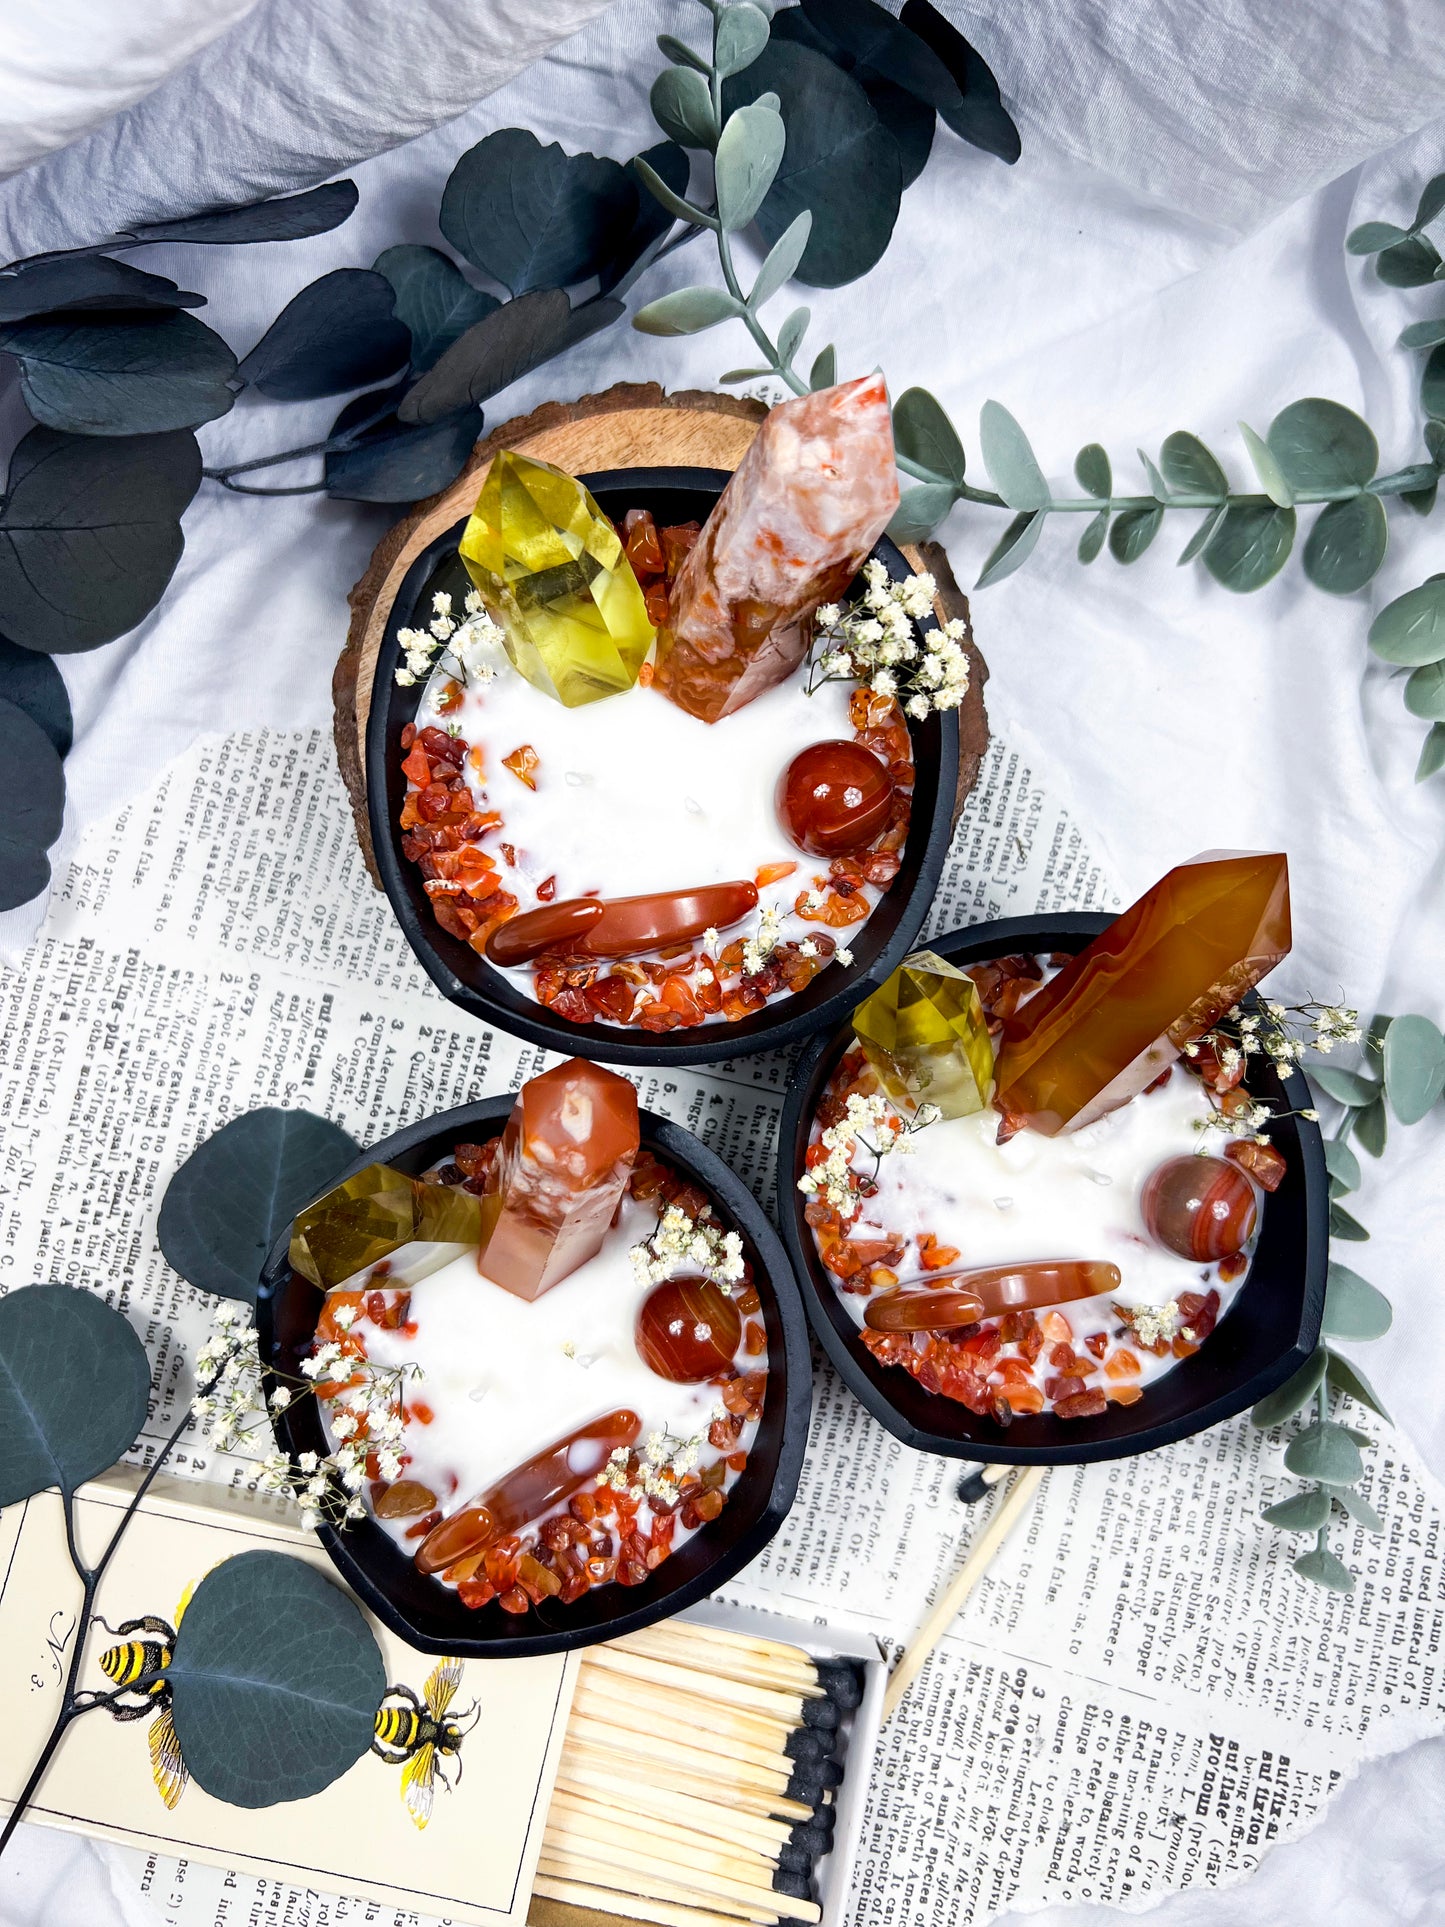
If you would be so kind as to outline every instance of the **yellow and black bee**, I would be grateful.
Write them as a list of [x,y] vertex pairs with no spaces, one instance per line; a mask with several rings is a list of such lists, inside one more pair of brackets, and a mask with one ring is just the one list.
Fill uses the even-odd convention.
[[[425,1828],[431,1816],[436,1780],[451,1791],[461,1777],[460,1749],[464,1737],[481,1713],[476,1703],[458,1719],[445,1716],[460,1683],[464,1661],[451,1657],[440,1662],[425,1682],[421,1699],[406,1685],[389,1686],[375,1717],[371,1751],[390,1764],[402,1766],[401,1795],[417,1828]],[[449,1780],[441,1764],[448,1758],[456,1762],[456,1776]]]
[[[111,1626],[97,1615],[95,1622],[123,1642],[106,1649],[99,1657],[100,1668],[114,1684],[113,1691],[103,1697],[108,1711],[120,1722],[153,1717],[147,1738],[154,1782],[167,1807],[174,1810],[190,1777],[182,1758],[171,1711],[171,1686],[163,1676],[173,1657],[176,1631],[168,1622],[150,1615]],[[178,1626],[191,1596],[188,1587],[175,1616]]]

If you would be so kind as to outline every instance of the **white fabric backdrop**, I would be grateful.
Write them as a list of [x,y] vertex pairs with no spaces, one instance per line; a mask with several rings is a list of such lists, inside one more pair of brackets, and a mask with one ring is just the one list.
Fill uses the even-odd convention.
[[[1081,442],[1102,439],[1126,476],[1130,450],[1187,425],[1244,475],[1236,419],[1262,429],[1285,401],[1321,393],[1363,410],[1379,433],[1386,467],[1417,458],[1416,359],[1392,346],[1401,325],[1441,307],[1439,295],[1387,291],[1341,245],[1355,220],[1407,216],[1420,181],[1445,165],[1445,9],[1429,0],[1059,0],[1047,9],[980,0],[968,17],[1021,122],[1024,159],[1011,171],[940,133],[929,169],[908,195],[890,254],[863,285],[811,296],[818,341],[835,338],[844,372],[882,363],[896,392],[917,381],[939,393],[975,450],[977,408],[993,395],[1024,421],[1049,472],[1062,477]],[[1026,570],[975,602],[995,721],[1019,717],[1054,759],[1050,777],[1130,889],[1203,846],[1287,847],[1293,870],[1296,942],[1283,987],[1443,1017],[1445,782],[1412,784],[1422,731],[1363,642],[1373,609],[1444,564],[1441,533],[1398,513],[1387,567],[1367,594],[1337,602],[1307,587],[1296,564],[1258,596],[1238,599],[1173,561],[1186,532],[1172,530],[1132,569],[1073,561],[1074,529],[1050,528]],[[128,639],[66,664],[78,739],[68,765],[73,824],[111,808],[200,732],[324,721],[349,588],[388,517],[320,500],[248,501],[205,489],[186,519],[187,551],[164,607]],[[392,241],[433,241],[440,188],[458,152],[495,126],[514,124],[622,159],[654,137],[646,106],[657,30],[697,34],[702,16],[684,0],[619,0],[612,10],[463,118],[356,168],[362,207],[344,229],[308,243],[246,251],[157,251],[149,265],[199,281],[224,332],[243,353],[289,294],[330,266],[367,263]],[[1445,1922],[1445,1743],[1367,1767],[1310,1839],[1275,1851],[1246,1889],[1168,1899],[1159,1916],[1172,1927],[1338,1921],[1360,1927]],[[1438,1474],[1445,1476],[1445,1422],[1438,1397],[1445,1313],[1434,1276],[1444,1190],[1440,1118],[1398,1136],[1359,1199],[1375,1239],[1358,1261],[1395,1298],[1397,1324],[1366,1367]],[[460,9],[408,7],[408,85],[392,96],[360,42],[310,77],[332,92],[303,108],[307,126],[331,130],[336,156],[379,151],[378,118],[406,133],[457,112],[449,67]],[[93,179],[63,154],[0,188],[0,254],[108,227],[119,186],[139,182],[154,209],[167,191],[160,94],[148,118],[99,139],[112,163]],[[250,121],[236,189],[249,193],[276,152],[288,186],[304,184],[295,92],[284,71],[237,78],[207,56],[162,92],[196,129],[197,180],[227,162],[203,131]],[[113,1888],[98,1850],[29,1830],[0,1868],[0,1921],[56,1927],[146,1919]],[[616,328],[504,396],[490,420],[624,377],[709,386],[740,348],[721,334],[663,343]],[[242,455],[306,440],[334,405],[286,409],[250,402],[202,433],[208,455]],[[945,533],[966,582],[998,533],[996,515],[957,511]],[[699,242],[645,284],[648,294],[713,270]],[[36,914],[0,919],[0,944],[23,945]],[[286,0],[303,23],[333,14],[330,0]]]

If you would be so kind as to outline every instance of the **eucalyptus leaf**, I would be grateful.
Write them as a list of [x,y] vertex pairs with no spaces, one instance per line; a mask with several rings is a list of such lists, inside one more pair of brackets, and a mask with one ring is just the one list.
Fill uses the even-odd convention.
[[1323,1146],[1326,1165],[1332,1179],[1345,1193],[1358,1189],[1362,1180],[1362,1173],[1358,1160],[1348,1144],[1342,1139],[1326,1139]]
[[1402,331],[1396,344],[1403,349],[1418,349],[1431,347],[1445,340],[1445,317],[1436,317],[1411,324]]
[[73,742],[73,718],[67,687],[51,657],[21,648],[0,635],[0,698],[22,711],[43,731],[62,760],[68,754]]
[[764,241],[773,246],[805,207],[813,212],[813,226],[796,277],[810,286],[831,287],[848,283],[875,266],[886,248],[897,218],[902,187],[900,154],[860,84],[815,50],[774,37],[748,69],[724,83],[724,107],[730,115],[768,90],[779,95],[787,144],[772,187],[757,215]]
[[254,1303],[261,1269],[270,1246],[302,1206],[326,1190],[359,1153],[355,1141],[339,1126],[305,1111],[263,1107],[239,1115],[198,1145],[170,1179],[160,1206],[156,1235],[166,1262],[192,1285],[219,1296]]
[[1110,552],[1119,563],[1128,564],[1138,559],[1151,544],[1161,525],[1164,511],[1161,506],[1150,508],[1125,510],[1116,517],[1108,535]]
[[1292,1562],[1294,1572],[1334,1592],[1347,1593],[1354,1589],[1354,1577],[1340,1559],[1326,1547],[1318,1546]]
[[668,137],[682,147],[711,151],[719,137],[708,81],[689,66],[675,66],[661,71],[653,82],[649,98],[653,118]]
[[1195,560],[1207,546],[1228,510],[1227,503],[1221,502],[1209,511],[1195,530],[1177,560],[1177,566],[1182,566]]
[[151,309],[194,308],[205,304],[205,296],[181,290],[174,282],[105,255],[60,255],[0,272],[0,323],[68,310],[103,309],[114,312]]
[[236,369],[237,380],[273,400],[308,400],[345,392],[384,380],[406,364],[412,349],[408,328],[394,316],[396,293],[387,275],[371,270],[342,268],[326,274],[295,295]]
[[1348,1341],[1369,1341],[1383,1336],[1391,1327],[1393,1315],[1389,1300],[1379,1290],[1350,1268],[1331,1259],[1328,1266],[1326,1299],[1321,1330],[1326,1337]]
[[815,359],[810,370],[809,385],[811,391],[818,392],[823,389],[835,385],[837,378],[836,353],[834,346],[829,343]]
[[625,312],[625,304],[615,299],[590,300],[574,310],[562,290],[539,290],[505,303],[465,332],[403,397],[396,410],[404,423],[437,422],[473,404],[481,404],[525,374],[615,321]]
[[637,209],[631,229],[619,242],[615,252],[598,273],[600,293],[625,292],[640,271],[648,253],[672,226],[676,217],[648,188],[641,170],[644,166],[679,198],[687,193],[691,164],[686,151],[668,139],[654,144],[627,164],[638,188]]
[[1163,476],[1158,467],[1141,447],[1136,451],[1149,483],[1150,491],[1157,501],[1163,503],[1169,499],[1170,492]]
[[785,370],[791,368],[794,357],[806,334],[810,318],[810,310],[805,305],[791,312],[778,329],[776,346],[780,363]]
[[[932,147],[937,118],[931,103],[888,77],[884,70],[856,56],[831,29],[831,7],[812,11],[829,15],[819,29],[802,5],[790,6],[776,15],[773,25],[774,35],[819,52],[855,79],[862,87],[880,120],[899,149],[902,185],[905,189],[922,173]],[[868,17],[884,11],[873,7],[871,0],[864,0]],[[891,15],[883,14],[891,30],[901,32]],[[943,83],[954,92],[953,82],[945,70]],[[925,58],[933,59],[926,49],[920,49]],[[905,36],[917,47],[916,36]]]
[[1080,449],[1074,461],[1074,474],[1081,488],[1096,498],[1107,499],[1112,495],[1112,470],[1108,454],[1100,444],[1092,443]]
[[1417,783],[1426,780],[1445,767],[1445,724],[1435,723],[1426,736],[1416,768],[1415,779]]
[[1413,715],[1427,721],[1435,722],[1445,720],[1445,662],[1435,662],[1420,666],[1412,671],[1405,683],[1404,700],[1407,710]]
[[1387,222],[1373,221],[1360,224],[1349,233],[1346,239],[1346,250],[1355,255],[1369,255],[1395,245],[1409,238],[1409,231]]
[[1351,1484],[1361,1476],[1364,1468],[1359,1450],[1345,1428],[1327,1420],[1316,1420],[1297,1434],[1289,1443],[1284,1456],[1285,1467],[1296,1476],[1320,1479],[1333,1484]]
[[1228,479],[1217,459],[1200,439],[1188,431],[1173,431],[1164,441],[1161,448],[1160,465],[1166,482],[1182,493],[1224,497],[1228,491]]
[[1376,1509],[1349,1485],[1329,1488],[1329,1496],[1345,1511],[1348,1516],[1374,1536],[1384,1535],[1386,1529],[1385,1522]]
[[122,238],[147,243],[172,242],[233,245],[301,239],[331,231],[348,219],[358,203],[358,191],[353,181],[344,179],[289,196],[258,201],[130,227]]
[[675,190],[658,170],[650,164],[645,155],[638,155],[629,165],[646,190],[673,218],[682,220],[690,224],[708,227],[716,231],[718,224],[715,216],[687,201],[680,190]]
[[1336,1203],[1331,1203],[1328,1222],[1330,1236],[1348,1242],[1364,1242],[1369,1240],[1370,1235],[1367,1229],[1347,1211]]
[[178,520],[201,482],[201,459],[194,435],[188,432],[126,439],[75,437],[36,427],[22,439],[11,458],[8,492],[0,509],[0,629],[18,645],[52,655],[91,649],[133,628],[161,598],[184,547]]
[[1253,592],[1274,577],[1288,559],[1297,524],[1293,509],[1251,504],[1228,505],[1201,549],[1205,567],[1222,586],[1238,593]]
[[905,390],[893,407],[894,444],[902,455],[957,485],[965,479],[966,455],[952,422],[938,400],[926,389],[915,387]]
[[1439,1027],[1423,1015],[1407,1014],[1396,1018],[1386,1031],[1383,1049],[1383,1068],[1385,1089],[1390,1105],[1401,1124],[1416,1124],[1434,1107],[1445,1087],[1445,1039]]
[[1378,1158],[1384,1154],[1388,1132],[1388,1123],[1384,1097],[1379,1097],[1372,1104],[1356,1112],[1354,1122],[1354,1138],[1370,1156]]
[[[472,406],[430,424],[401,423],[393,409],[368,425],[346,448],[329,451],[325,458],[325,490],[332,498],[383,503],[405,503],[419,500],[446,487],[461,470],[482,430],[481,412]],[[373,392],[354,399],[341,411],[332,427],[332,438],[345,433],[376,410],[377,395]],[[398,401],[403,390],[400,384],[392,392]]]
[[1019,510],[1035,510],[1047,507],[1051,499],[1049,486],[1038,464],[1026,434],[1011,413],[999,403],[988,399],[983,405],[980,416],[980,443],[982,456],[991,481],[1007,506]]
[[959,88],[960,102],[939,108],[942,119],[965,141],[1013,165],[1022,149],[1017,128],[1002,102],[999,86],[987,62],[950,21],[926,0],[907,0],[899,15],[903,26],[919,36],[941,59]]
[[91,436],[137,436],[193,427],[227,413],[235,399],[229,383],[236,372],[236,359],[222,338],[187,312],[173,311],[118,315],[77,311],[55,319],[40,318],[0,325],[0,348],[17,356],[23,400],[36,421],[52,429]]
[[1280,508],[1289,508],[1294,500],[1293,491],[1280,463],[1270,446],[1247,423],[1240,421],[1238,425],[1255,470],[1265,494]]
[[721,75],[726,77],[743,70],[757,58],[767,43],[770,31],[769,15],[748,0],[732,0],[718,13],[715,31],[714,64]]
[[805,250],[812,223],[811,213],[805,209],[785,231],[763,261],[748,299],[748,305],[755,312],[776,294],[793,276]]
[[1337,1352],[1330,1350],[1327,1377],[1329,1384],[1374,1412],[1389,1424],[1390,1415],[1371,1383],[1354,1363]]
[[857,65],[875,72],[937,109],[957,110],[962,93],[948,67],[924,40],[873,0],[802,0],[802,11],[818,34],[840,45]]
[[1423,367],[1420,383],[1420,398],[1422,407],[1427,415],[1433,418],[1445,417],[1445,343],[1431,350]]
[[1420,195],[1415,216],[1410,229],[1410,234],[1415,234],[1435,220],[1445,207],[1445,172],[1431,178],[1425,185]]
[[1435,506],[1438,490],[1438,479],[1424,488],[1403,493],[1400,498],[1411,511],[1418,516],[1424,517],[1432,513]]
[[1445,576],[1437,576],[1396,598],[1382,609],[1372,622],[1368,635],[1369,647],[1382,659],[1398,665],[1412,667],[1445,659]]
[[1289,1418],[1312,1398],[1325,1377],[1329,1355],[1323,1347],[1317,1347],[1304,1364],[1285,1383],[1256,1403],[1251,1412],[1252,1422],[1261,1429],[1269,1429]]
[[1362,1451],[1373,1449],[1377,1443],[1374,1437],[1368,1433],[1354,1428],[1344,1428]]
[[1432,487],[1438,479],[1438,469],[1431,463],[1413,465],[1385,476],[1372,479],[1368,486],[1371,493],[1382,496],[1415,494],[1427,487]]
[[0,1507],[6,1507],[53,1487],[69,1495],[87,1480],[110,1468],[138,1438],[148,1415],[151,1375],[145,1348],[126,1318],[91,1290],[51,1284],[11,1288],[0,1301]]
[[[566,155],[558,143],[543,146],[530,131],[511,128],[494,131],[460,157],[444,189],[439,216],[442,234],[458,253],[518,296],[538,290],[558,290],[598,274],[633,225],[638,205],[634,178],[617,162],[588,154]],[[670,67],[668,74],[687,77],[691,70]]]
[[1283,1530],[1315,1532],[1328,1523],[1331,1513],[1330,1494],[1319,1486],[1265,1508],[1261,1515],[1265,1521]]
[[1342,1104],[1352,1108],[1361,1108],[1373,1102],[1380,1092],[1379,1083],[1358,1073],[1331,1066],[1311,1064],[1307,1074],[1310,1080],[1329,1097]]
[[769,366],[753,366],[726,371],[717,378],[722,385],[734,385],[744,382],[772,376],[775,371]]
[[172,1656],[166,1674],[176,1735],[187,1769],[204,1792],[235,1807],[258,1808],[311,1796],[332,1783],[368,1750],[387,1678],[379,1648],[356,1603],[314,1567],[297,1558],[268,1550],[253,1550],[222,1562],[202,1579],[177,1626]]
[[1315,586],[1328,593],[1340,595],[1355,593],[1373,577],[1383,563],[1389,538],[1384,506],[1374,494],[1362,493],[1354,498],[1327,504],[1317,516],[1304,544],[1302,563],[1306,576]]
[[405,243],[385,250],[374,263],[375,270],[385,277],[394,293],[396,319],[410,334],[410,363],[415,374],[425,373],[465,331],[500,306],[496,297],[471,285],[447,256],[433,248]]
[[978,589],[990,586],[1016,571],[1032,552],[1042,531],[1045,516],[1043,510],[1032,510],[1015,516],[987,559],[975,585]]
[[887,532],[895,542],[910,543],[927,539],[948,514],[957,498],[956,490],[951,483],[931,482],[910,486],[902,491],[899,506],[889,523]]
[[1108,532],[1111,511],[1105,505],[1086,524],[1080,536],[1077,547],[1077,558],[1081,564],[1087,565],[1095,560],[1102,551]]
[[1433,244],[1424,236],[1409,238],[1376,254],[1375,265],[1377,276],[1386,285],[1405,288],[1424,286],[1432,282],[1441,264],[1441,256]]
[[722,289],[700,286],[676,290],[646,305],[633,316],[633,327],[642,332],[655,335],[675,336],[696,333],[745,314],[744,305]]
[[663,33],[657,36],[656,43],[659,49],[670,62],[691,67],[705,75],[710,72],[709,63],[703,56],[675,36]]
[[15,908],[39,895],[49,885],[50,869],[46,852],[59,834],[63,816],[65,781],[59,752],[39,722],[10,700],[0,700],[0,881],[0,912]]
[[715,184],[717,213],[721,226],[728,231],[739,231],[751,225],[772,186],[784,157],[785,137],[783,118],[777,110],[757,104],[742,106],[730,114],[719,140],[715,157]]
[[[1276,416],[1268,432],[1268,446],[1289,485],[1295,490],[1341,487],[1368,482],[1378,469],[1379,449],[1373,431],[1357,414],[1340,404],[1322,398],[1308,398],[1289,405]],[[1272,492],[1265,480],[1266,492]]]

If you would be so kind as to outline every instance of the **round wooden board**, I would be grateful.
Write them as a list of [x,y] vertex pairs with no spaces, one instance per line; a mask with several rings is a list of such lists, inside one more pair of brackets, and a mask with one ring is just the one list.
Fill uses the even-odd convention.
[[[735,469],[767,411],[761,403],[719,393],[686,390],[668,396],[658,384],[621,384],[571,403],[548,403],[529,415],[506,422],[477,443],[464,470],[446,490],[419,504],[383,538],[349,597],[352,614],[347,639],[333,674],[334,726],[339,766],[351,801],[359,842],[374,883],[381,887],[372,849],[365,786],[365,734],[378,653],[384,640],[393,602],[414,559],[432,540],[472,510],[494,452],[511,447],[575,474],[633,466],[691,466]],[[982,687],[989,672],[973,640],[968,602],[956,584],[942,546],[929,543],[903,549],[915,567],[931,570],[939,586],[936,604],[941,619],[958,617],[965,623],[971,668],[969,693],[959,714],[960,754],[957,812],[976,781],[988,734]]]

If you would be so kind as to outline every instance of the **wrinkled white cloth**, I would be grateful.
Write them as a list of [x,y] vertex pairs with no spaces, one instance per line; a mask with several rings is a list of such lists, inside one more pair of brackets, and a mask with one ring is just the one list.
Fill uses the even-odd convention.
[[[845,374],[883,365],[895,394],[917,382],[941,396],[976,460],[978,407],[995,396],[1029,429],[1047,473],[1062,479],[1081,443],[1103,440],[1121,478],[1142,479],[1132,451],[1181,426],[1205,436],[1238,482],[1248,474],[1236,421],[1262,429],[1288,400],[1325,394],[1368,415],[1389,468],[1419,458],[1418,360],[1393,345],[1403,324],[1441,309],[1438,293],[1390,291],[1342,251],[1346,230],[1361,218],[1409,219],[1422,180],[1445,166],[1445,8],[1424,0],[1058,0],[1046,9],[971,0],[967,18],[1020,120],[1025,154],[1012,171],[940,132],[928,170],[907,196],[890,253],[863,284],[808,294],[816,346],[833,339]],[[1445,779],[1412,783],[1424,727],[1404,712],[1399,679],[1365,650],[1372,611],[1440,566],[1439,529],[1395,508],[1387,567],[1366,593],[1337,601],[1308,586],[1296,561],[1262,593],[1240,599],[1174,561],[1196,518],[1174,513],[1156,546],[1130,569],[1074,561],[1080,518],[1058,518],[1022,572],[974,601],[996,726],[1019,717],[1052,759],[1047,778],[1131,892],[1203,847],[1286,847],[1292,862],[1296,947],[1280,987],[1443,1018]],[[68,765],[72,825],[112,809],[198,734],[260,724],[323,723],[351,586],[389,515],[311,499],[248,501],[206,488],[186,519],[187,550],[165,603],[132,637],[62,665],[76,705],[77,741]],[[646,107],[657,30],[699,36],[703,15],[685,0],[618,0],[612,10],[460,120],[356,168],[362,207],[339,232],[294,246],[149,257],[212,294],[212,315],[241,352],[304,281],[401,240],[433,242],[440,189],[457,154],[491,128],[511,124],[622,159],[656,138]],[[1358,1927],[1445,1924],[1444,1742],[1367,1766],[1308,1839],[1273,1852],[1246,1888],[1167,1897],[1155,1916],[1167,1927],[1295,1927],[1303,1918]],[[1357,1209],[1375,1236],[1352,1260],[1393,1296],[1396,1328],[1361,1360],[1437,1473],[1445,1476],[1445,1423],[1438,1392],[1445,1308],[1437,1283],[1445,1137],[1438,1112],[1368,1166]],[[626,378],[705,387],[745,356],[731,329],[663,342],[615,327],[490,405],[489,422]],[[3,1927],[130,1927],[101,1850],[27,1832],[0,1870]],[[247,401],[201,436],[209,456],[239,456],[309,440],[335,405],[289,408]],[[252,136],[237,159],[249,193],[258,150],[289,140],[293,100],[247,77]],[[1002,524],[994,511],[965,509],[944,529],[961,581],[970,582]],[[365,57],[353,77],[358,96],[409,133],[426,77],[391,97]],[[114,180],[78,181],[58,238],[109,224]],[[718,274],[703,242],[693,242],[642,285],[645,295]],[[5,918],[0,944],[24,943],[34,912]],[[14,224],[25,196],[0,189],[0,218]],[[165,156],[133,154],[126,164],[159,177]],[[418,49],[428,37],[418,8],[404,10]],[[1052,1910],[1048,1927],[1082,1921],[1085,1910]]]

